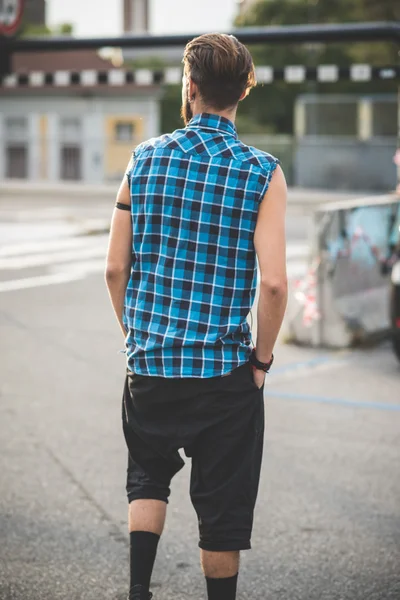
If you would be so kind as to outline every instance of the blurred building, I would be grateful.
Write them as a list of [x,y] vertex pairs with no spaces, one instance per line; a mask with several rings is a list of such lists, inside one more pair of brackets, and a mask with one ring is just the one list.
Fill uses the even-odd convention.
[[140,34],[149,32],[149,0],[123,0],[123,29],[125,33],[131,33]]
[[24,22],[28,23],[32,25],[45,25],[46,21],[46,0],[24,0],[24,12],[23,14]]
[[389,94],[358,95],[354,94],[307,94],[299,96],[295,108],[295,135],[294,180],[296,185],[303,187],[331,188],[349,190],[380,190],[385,191],[396,188],[396,170],[393,160],[397,145],[397,96]]
[[0,178],[24,178],[34,180],[80,180],[95,183],[118,179],[122,176],[130,158],[132,149],[143,140],[159,134],[161,87],[148,77],[136,82],[132,73],[113,68],[111,62],[101,59],[93,50],[47,53],[15,54],[13,72],[1,89],[0,106]]
[[[138,35],[152,33],[150,24],[152,11],[156,10],[149,0],[122,0],[123,4],[123,32]],[[162,63],[166,65],[180,64],[183,54],[184,46],[176,46],[178,47],[123,49],[123,56],[125,61],[141,61],[145,60],[147,63],[152,61],[156,64]]]

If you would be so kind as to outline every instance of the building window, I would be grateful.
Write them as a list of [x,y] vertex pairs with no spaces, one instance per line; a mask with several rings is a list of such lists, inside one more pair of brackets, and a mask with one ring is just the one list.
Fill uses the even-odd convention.
[[391,101],[382,102],[378,101],[373,102],[372,125],[374,136],[381,136],[396,137],[397,133],[397,104],[395,100]]
[[81,150],[79,146],[70,145],[66,145],[61,148],[61,171],[60,175],[62,180],[78,180],[82,179],[81,164]]
[[12,146],[8,146],[6,150],[6,177],[11,178],[26,179],[28,174],[27,155],[27,150],[26,146],[20,145],[14,145]]
[[115,137],[117,141],[124,142],[129,142],[133,141],[134,133],[134,126],[132,122],[123,122],[121,121],[116,123],[115,128]]
[[358,110],[357,99],[347,99],[346,97],[344,101],[333,101],[325,100],[306,103],[305,107],[306,123],[306,135],[317,136],[357,136],[357,112]]

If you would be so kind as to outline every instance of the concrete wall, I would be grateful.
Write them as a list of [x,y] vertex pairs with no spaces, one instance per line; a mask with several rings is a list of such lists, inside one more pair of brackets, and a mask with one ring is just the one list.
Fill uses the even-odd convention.
[[302,187],[315,188],[330,188],[338,190],[383,191],[388,191],[396,189],[396,169],[393,161],[393,157],[396,150],[396,138],[372,138],[367,141],[331,136],[329,137],[305,137],[298,139],[295,153],[294,166],[294,185]]

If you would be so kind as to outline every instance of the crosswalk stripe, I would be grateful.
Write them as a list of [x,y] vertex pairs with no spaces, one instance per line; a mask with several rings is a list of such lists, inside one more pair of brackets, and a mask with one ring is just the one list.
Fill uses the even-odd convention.
[[82,263],[74,263],[63,265],[65,269],[45,275],[23,278],[0,282],[0,292],[14,291],[19,290],[46,286],[71,282],[81,280],[91,273],[102,272],[104,269],[104,261],[86,261]]
[[103,246],[91,248],[70,250],[61,252],[56,252],[45,254],[34,254],[27,256],[26,255],[14,257],[0,258],[0,269],[5,270],[16,270],[49,265],[74,261],[79,261],[85,258],[91,258],[103,256],[105,260],[106,250]]
[[0,282],[0,292],[5,292],[45,286],[70,282],[76,280],[83,279],[85,275],[84,273],[75,273],[60,273],[19,279]]
[[103,236],[87,237],[82,236],[76,237],[55,240],[48,240],[33,242],[28,242],[16,244],[11,244],[4,246],[0,246],[0,258],[16,256],[27,254],[32,254],[49,251],[47,252],[69,249],[84,247],[98,246],[102,244],[106,247],[108,236]]
[[[65,283],[82,279],[92,273],[104,272],[108,238],[107,234],[93,237],[76,237],[16,243],[0,247],[0,270],[7,271],[43,267],[48,269],[47,273],[30,277],[22,277],[10,280],[0,281],[0,292],[4,292]],[[301,278],[306,274],[309,249],[308,244],[295,243],[287,245],[287,273],[289,279]],[[261,277],[257,268],[258,282]]]

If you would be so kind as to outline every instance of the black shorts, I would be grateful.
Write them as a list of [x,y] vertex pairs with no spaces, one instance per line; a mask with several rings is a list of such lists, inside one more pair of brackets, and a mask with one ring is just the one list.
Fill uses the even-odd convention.
[[246,362],[228,374],[209,378],[167,378],[143,375],[127,372],[124,391],[122,416],[124,433],[129,452],[127,491],[129,502],[138,499],[155,499],[168,502],[171,479],[185,464],[178,451],[183,448],[186,456],[192,458],[190,496],[198,517],[200,538],[199,547],[211,551],[229,551],[249,549],[253,522],[253,513],[258,490],[263,448],[264,418],[263,386],[259,389],[254,381],[250,363]]

